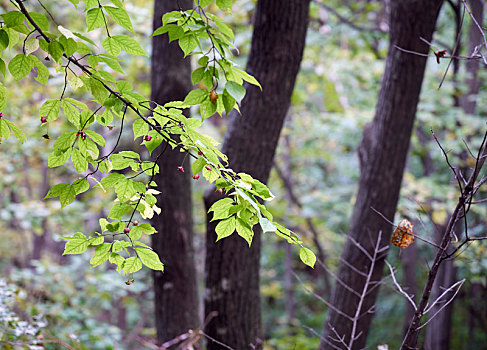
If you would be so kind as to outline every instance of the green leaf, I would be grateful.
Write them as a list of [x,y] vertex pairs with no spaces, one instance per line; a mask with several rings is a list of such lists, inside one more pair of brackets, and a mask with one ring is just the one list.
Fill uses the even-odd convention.
[[120,182],[125,180],[126,179],[124,175],[119,173],[117,173],[113,172],[115,173],[110,173],[109,175],[105,177],[101,180],[101,184],[102,184],[104,188],[111,188],[115,186]]
[[127,259],[126,259],[122,265],[122,270],[123,270],[125,274],[134,273],[138,271],[142,268],[142,264],[139,258],[135,257],[131,257]]
[[1,118],[0,119],[0,138],[4,138],[6,141],[10,136],[10,131],[8,127],[6,121],[5,123],[5,119]]
[[163,140],[161,136],[155,130],[151,130],[148,134],[149,135],[153,138],[149,141],[143,141],[144,146],[145,145],[149,152],[149,154],[151,154],[153,150],[159,146]]
[[236,218],[233,216],[221,221],[216,225],[215,231],[217,235],[217,241],[224,238],[229,236],[232,235],[236,228]]
[[164,267],[157,254],[153,250],[145,248],[134,248],[143,264],[153,270],[158,270],[163,271]]
[[104,14],[100,8],[96,7],[91,9],[87,11],[86,18],[87,30],[90,31],[96,28],[100,28],[105,26]]
[[315,263],[316,261],[316,257],[314,253],[309,249],[304,247],[301,247],[299,255],[300,255],[300,258],[303,263],[313,268],[314,268]]
[[113,38],[126,53],[133,55],[141,55],[148,56],[147,54],[136,40],[128,36],[124,35],[115,35],[117,36],[113,36]]
[[249,83],[258,86],[262,91],[262,87],[258,81],[251,75],[244,71],[237,68],[233,68],[233,72]]
[[109,259],[110,254],[109,252],[111,245],[110,243],[106,243],[96,246],[94,255],[90,261],[90,264],[94,267],[98,266],[105,262]]
[[117,24],[135,34],[134,30],[133,29],[131,21],[127,13],[123,8],[107,6],[103,7],[108,14]]
[[92,246],[96,246],[104,243],[104,238],[106,238],[102,235],[98,235],[98,236],[90,238],[89,241],[90,245]]
[[216,0],[216,5],[222,10],[230,10],[232,8],[233,2],[232,0]]
[[63,151],[66,150],[72,146],[75,141],[76,137],[76,132],[69,132],[63,134],[54,142],[53,149],[55,150],[59,150]]
[[205,68],[204,67],[200,67],[192,72],[191,77],[193,85],[195,85],[200,82],[203,78],[204,76]]
[[8,34],[5,30],[1,29],[0,30],[0,51],[2,51],[6,49],[8,47],[9,43],[9,38]]
[[34,12],[30,12],[29,10],[29,13],[32,18],[37,25],[44,31],[49,31],[49,21],[46,16],[40,13]]
[[28,55],[30,62],[32,68],[37,68],[37,75],[35,78],[35,80],[44,85],[46,85],[48,81],[49,75],[49,71],[45,65],[35,56],[33,55]]
[[228,81],[225,86],[225,90],[227,90],[230,95],[231,96],[238,102],[240,103],[243,98],[244,98],[246,91],[244,87],[234,82],[230,81]]
[[103,147],[105,146],[105,139],[99,134],[94,131],[90,130],[85,130],[85,132],[87,135],[87,136],[91,138],[94,142]]
[[149,131],[149,128],[147,124],[144,120],[140,119],[138,119],[134,121],[133,126],[134,140],[138,137],[147,135]]
[[236,223],[236,228],[237,234],[243,238],[248,242],[250,248],[252,242],[253,234],[254,236],[252,229],[248,223],[240,218],[237,218]]
[[[1,72],[4,77],[5,77],[6,71],[6,65],[4,61],[0,57],[0,74]],[[1,99],[0,102],[1,104]]]
[[110,110],[109,108],[106,108],[103,113],[104,114],[98,115],[96,115],[97,122],[104,126],[106,126],[110,124],[113,120],[113,115]]
[[19,80],[25,77],[30,73],[31,69],[30,59],[29,59],[27,55],[22,54],[18,54],[13,58],[11,59],[9,63],[8,68],[13,77],[17,80]]
[[65,98],[61,103],[64,113],[67,117],[67,119],[78,129],[82,128],[81,127],[80,122],[80,113],[78,109],[67,101]]
[[48,122],[55,120],[58,118],[61,106],[61,102],[59,100],[55,100],[51,99],[53,100],[48,100],[44,102],[40,109],[40,116],[46,116]]
[[236,100],[230,95],[226,89],[225,89],[222,95],[223,104],[225,109],[225,112],[228,114],[234,108]]
[[51,188],[48,192],[44,198],[44,199],[58,197],[66,188],[66,187],[70,185],[67,183],[62,183],[52,186]]
[[111,37],[106,37],[102,42],[102,46],[110,55],[117,56],[119,55],[121,51],[121,47],[120,46],[116,41],[116,40]]
[[58,149],[51,152],[48,158],[48,166],[52,168],[60,166],[64,164],[69,158],[71,154],[71,149],[67,148],[69,149],[63,151]]
[[220,210],[221,208],[228,207],[234,203],[234,200],[231,198],[223,198],[214,203],[209,209],[208,212],[209,213],[216,210]]
[[8,96],[8,91],[2,83],[0,81],[0,111],[1,111],[6,107]]
[[77,172],[81,173],[87,170],[88,166],[88,163],[86,159],[80,152],[77,148],[73,148],[71,156],[71,159],[75,168]]
[[123,216],[127,214],[132,211],[132,207],[130,205],[123,203],[115,203],[117,204],[113,205],[108,216],[108,218],[109,218],[117,220],[121,220]]
[[20,11],[9,11],[11,12],[4,13],[1,15],[4,23],[7,27],[15,27],[20,25],[24,23],[25,17]]
[[216,24],[221,33],[228,37],[233,43],[235,40],[235,36],[231,28],[223,22],[217,21]]
[[65,245],[65,249],[62,255],[76,254],[80,254],[86,251],[88,247],[89,243],[85,236],[84,240],[83,238],[77,238],[69,240]]
[[60,59],[63,55],[64,51],[64,47],[57,41],[53,40],[54,41],[49,42],[48,47],[48,51],[51,56],[55,62],[59,62]]
[[192,165],[192,170],[193,176],[201,171],[207,163],[206,159],[202,158],[199,158],[195,160]]
[[14,134],[17,139],[22,143],[23,143],[26,141],[26,137],[22,130],[19,128],[12,122],[8,120],[4,119],[4,120]]
[[195,34],[189,33],[179,39],[179,45],[183,52],[184,52],[184,56],[186,56],[192,52],[198,45],[198,41],[194,35]]
[[205,99],[209,99],[209,92],[206,90],[200,89],[196,89],[189,92],[184,101],[186,104],[195,105],[202,103]]

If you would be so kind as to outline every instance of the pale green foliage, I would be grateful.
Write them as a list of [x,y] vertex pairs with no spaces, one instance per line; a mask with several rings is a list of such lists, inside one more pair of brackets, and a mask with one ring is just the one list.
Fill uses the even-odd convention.
[[[198,131],[202,121],[216,113],[221,115],[237,108],[245,95],[244,82],[260,86],[256,79],[236,66],[228,59],[235,37],[230,27],[203,8],[213,1],[202,1],[193,10],[169,12],[162,17],[163,26],[155,30],[154,35],[168,33],[170,42],[176,40],[185,55],[199,55],[198,65],[191,77],[198,88],[190,92],[183,101],[174,101],[154,108],[145,97],[134,91],[131,82],[117,79],[111,71],[124,74],[118,58],[122,51],[130,55],[148,56],[135,37],[123,34],[111,35],[108,18],[129,32],[134,33],[131,21],[121,1],[112,1],[110,5],[102,4],[97,1],[85,0],[84,4],[87,32],[102,27],[108,35],[98,45],[84,35],[59,26],[56,32],[45,15],[28,12],[21,1],[13,1],[17,8],[2,15],[5,27],[0,30],[0,49],[21,47],[22,53],[15,54],[8,64],[8,70],[17,81],[26,77],[33,71],[37,72],[36,80],[45,85],[49,78],[48,68],[34,55],[48,56],[56,71],[64,75],[65,87],[59,97],[45,101],[39,109],[42,122],[50,123],[61,117],[71,125],[71,129],[58,137],[48,158],[48,167],[72,166],[81,177],[72,182],[54,185],[45,198],[59,197],[62,207],[72,204],[76,196],[90,189],[89,179],[94,179],[103,190],[113,189],[117,197],[106,219],[100,219],[100,232],[88,236],[79,232],[67,238],[64,254],[81,254],[91,247],[95,248],[90,264],[97,266],[107,261],[117,265],[117,271],[131,274],[141,269],[143,264],[154,270],[164,270],[157,254],[139,240],[156,232],[149,224],[138,224],[133,217],[150,218],[161,210],[156,205],[158,192],[152,179],[160,171],[157,162],[168,146],[179,148],[196,159],[193,165],[193,176],[200,172],[208,181],[232,196],[216,203],[210,210],[214,213],[214,220],[220,219],[216,229],[218,239],[232,235],[235,231],[251,245],[253,234],[252,227],[258,223],[263,232],[273,232],[300,246],[302,242],[290,231],[273,221],[272,216],[258,200],[269,201],[274,197],[265,185],[248,175],[227,169],[227,157],[217,149],[218,142]],[[100,158],[100,148],[106,145],[104,137],[93,130],[95,125],[108,126],[117,118],[121,123],[120,134],[126,119],[133,116],[137,118],[133,124],[134,139],[143,138],[142,143],[150,153],[159,151],[155,162],[141,160],[139,153],[128,151],[116,152],[117,145]],[[25,141],[25,135],[9,120],[2,118],[0,122],[0,140],[9,138],[11,131],[21,142]],[[66,96],[68,83],[74,90],[83,89],[92,95],[92,101],[88,104]],[[185,117],[182,110],[198,105],[202,119]],[[314,255],[307,249],[300,255],[303,262],[313,267],[315,260]],[[216,0],[216,6],[227,12],[231,11],[233,0]],[[6,107],[7,90],[0,84],[0,111]],[[129,169],[133,173],[130,177],[114,171]],[[98,172],[109,174],[98,181],[93,175]],[[82,56],[87,58],[89,65],[80,62]],[[179,135],[180,142],[175,142],[171,135]],[[143,175],[150,177],[140,181],[134,179]],[[98,53],[96,46],[104,49],[106,53]],[[77,8],[79,1],[71,1]],[[0,69],[5,65],[2,59]]]

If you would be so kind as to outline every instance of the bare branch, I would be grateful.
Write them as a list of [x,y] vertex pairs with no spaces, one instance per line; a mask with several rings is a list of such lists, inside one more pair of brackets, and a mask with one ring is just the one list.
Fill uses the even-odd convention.
[[416,305],[410,296],[402,289],[400,285],[397,281],[394,273],[393,268],[389,263],[388,261],[385,261],[387,265],[388,266],[394,283],[398,290],[402,295],[406,297],[406,299],[410,302],[416,312],[417,309],[417,307]]

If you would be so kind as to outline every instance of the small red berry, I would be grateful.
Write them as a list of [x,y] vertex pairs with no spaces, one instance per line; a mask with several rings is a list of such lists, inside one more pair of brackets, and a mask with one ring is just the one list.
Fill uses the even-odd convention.
[[139,225],[139,221],[137,220],[136,219],[133,223],[134,226],[138,226]]
[[222,195],[223,195],[223,189],[218,189],[219,194]]
[[149,141],[153,138],[152,137],[151,135],[145,135],[144,138],[144,140],[148,142]]
[[0,112],[0,118],[4,117],[3,116],[3,113]]
[[198,151],[198,155],[200,155],[200,156],[204,154],[200,151]]
[[199,174],[195,174],[193,177],[193,179],[198,180],[200,176]]
[[209,166],[205,166],[205,170],[206,169],[209,171],[211,171],[211,167]]
[[183,173],[184,173],[184,168],[181,166],[180,166],[176,169],[179,171]]
[[130,232],[130,228],[129,227],[125,227],[124,229],[124,233],[127,234]]
[[42,124],[43,123],[46,123],[47,121],[47,116],[42,116],[40,120]]

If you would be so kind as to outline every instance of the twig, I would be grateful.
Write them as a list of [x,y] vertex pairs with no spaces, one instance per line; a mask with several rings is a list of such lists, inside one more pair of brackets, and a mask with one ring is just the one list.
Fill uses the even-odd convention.
[[392,267],[387,260],[385,262],[389,268],[393,281],[395,285],[401,294],[406,297],[413,307],[415,311],[417,310],[417,306],[416,305],[410,296],[402,289],[400,285],[397,281]]

